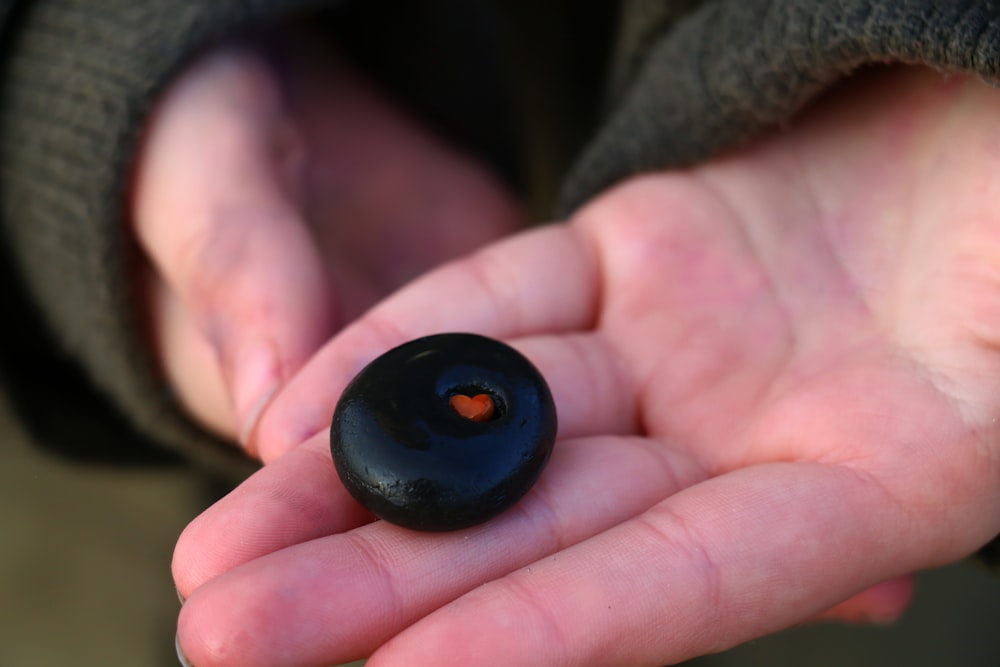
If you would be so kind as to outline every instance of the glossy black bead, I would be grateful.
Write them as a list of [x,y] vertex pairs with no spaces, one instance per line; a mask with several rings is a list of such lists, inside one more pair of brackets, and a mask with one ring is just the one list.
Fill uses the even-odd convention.
[[[557,428],[555,407],[549,388],[536,368],[516,350],[498,341],[474,334],[450,333],[421,338],[392,349],[369,364],[347,386],[336,408],[331,428],[331,450],[338,474],[352,496],[378,517],[408,528],[431,531],[455,530],[487,521],[517,502],[536,481],[551,454]],[[450,398],[459,393],[469,396],[485,393],[492,398],[496,408],[491,420],[479,422],[463,417],[451,407]]]

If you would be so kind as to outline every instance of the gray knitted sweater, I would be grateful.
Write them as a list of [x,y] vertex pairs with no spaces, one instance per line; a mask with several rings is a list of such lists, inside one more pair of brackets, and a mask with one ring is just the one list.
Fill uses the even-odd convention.
[[[130,170],[145,118],[166,84],[197,54],[238,31],[261,30],[292,14],[321,11],[332,32],[355,36],[346,49],[438,129],[484,158],[526,195],[563,214],[631,173],[701,160],[784,121],[821,90],[865,63],[904,62],[974,72],[989,81],[1000,81],[1000,2],[959,0],[637,0],[578,3],[562,0],[525,10],[500,1],[297,0],[0,0],[0,286],[6,326],[0,337],[0,366],[7,391],[42,440],[76,455],[132,456],[145,440],[213,465],[224,465],[230,453],[186,419],[155,370],[142,336],[132,271],[136,255],[125,221]],[[110,450],[106,442],[128,443]]]

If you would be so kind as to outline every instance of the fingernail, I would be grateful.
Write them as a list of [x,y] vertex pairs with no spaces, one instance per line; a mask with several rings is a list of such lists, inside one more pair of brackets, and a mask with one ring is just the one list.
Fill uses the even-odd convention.
[[246,445],[250,439],[262,412],[279,387],[281,374],[275,347],[270,340],[259,340],[251,343],[238,353],[232,375],[231,387],[239,431],[238,435],[240,442]]
[[175,588],[175,592],[180,603],[182,607],[186,601],[185,597],[183,596],[179,590],[179,589]]
[[193,665],[189,662],[184,654],[179,641],[179,637],[175,635],[175,646],[177,657],[179,662],[182,667],[193,667]]
[[276,392],[278,387],[277,382],[261,395],[253,405],[244,418],[239,422],[242,424],[241,429],[238,435],[240,444],[248,445],[253,434],[254,430],[265,407]]

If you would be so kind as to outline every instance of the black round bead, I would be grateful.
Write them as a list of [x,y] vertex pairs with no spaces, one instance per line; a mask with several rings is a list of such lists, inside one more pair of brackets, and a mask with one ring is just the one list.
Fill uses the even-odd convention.
[[[516,350],[499,341],[473,334],[453,333],[423,337],[396,347],[371,362],[349,383],[336,407],[331,428],[331,449],[337,472],[350,494],[376,516],[404,527],[429,531],[455,530],[487,521],[517,502],[536,481],[551,453],[557,429],[555,405],[548,387],[538,370]],[[450,405],[451,396],[487,394],[496,406],[493,416],[484,422],[462,416]]]

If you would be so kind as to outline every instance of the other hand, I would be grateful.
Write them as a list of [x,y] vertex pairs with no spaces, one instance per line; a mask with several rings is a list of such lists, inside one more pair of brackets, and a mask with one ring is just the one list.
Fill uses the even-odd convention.
[[325,340],[380,298],[435,264],[469,251],[520,226],[522,215],[505,189],[474,160],[439,141],[387,101],[316,38],[296,30],[263,46],[249,42],[221,48],[198,61],[168,90],[150,122],[136,173],[133,202],[134,231],[150,259],[146,292],[153,343],[167,379],[192,414],[221,435],[237,438],[266,459],[270,452],[256,447],[252,432],[263,406]]

